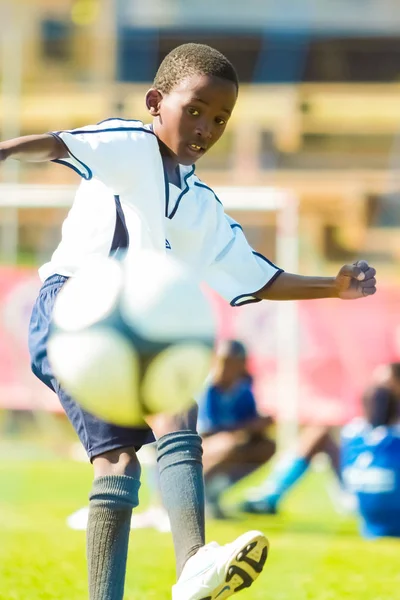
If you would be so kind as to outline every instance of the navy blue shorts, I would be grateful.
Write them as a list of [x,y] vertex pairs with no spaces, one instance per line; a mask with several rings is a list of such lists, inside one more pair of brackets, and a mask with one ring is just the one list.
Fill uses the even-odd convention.
[[29,348],[31,359],[31,367],[34,374],[53,391],[57,394],[66,413],[89,457],[91,459],[105,452],[126,447],[133,447],[137,450],[144,444],[154,442],[154,437],[150,428],[135,428],[121,427],[105,422],[82,409],[66,392],[61,386],[53,374],[47,355],[47,343],[53,308],[57,294],[67,279],[65,276],[55,275],[46,280],[41,289],[33,309],[29,329]]

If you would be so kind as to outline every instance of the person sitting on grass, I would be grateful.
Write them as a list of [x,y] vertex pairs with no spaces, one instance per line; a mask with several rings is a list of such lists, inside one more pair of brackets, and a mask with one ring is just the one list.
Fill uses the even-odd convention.
[[199,407],[199,431],[203,438],[203,462],[206,498],[210,516],[223,519],[224,515],[220,505],[220,497],[226,489],[248,475],[268,461],[275,452],[275,442],[267,436],[267,428],[274,422],[270,416],[261,416],[257,409],[255,398],[252,389],[252,378],[248,372],[246,348],[239,340],[226,340],[220,344],[216,357],[216,363],[209,383],[198,401]]
[[281,503],[289,492],[303,477],[309,470],[311,462],[316,455],[322,453],[326,455],[339,484],[338,489],[342,492],[335,501],[344,501],[345,495],[341,487],[340,456],[340,448],[332,432],[332,428],[328,426],[308,425],[301,433],[294,449],[288,451],[275,464],[263,483],[251,491],[239,508],[244,512],[254,514],[277,514]]
[[360,521],[360,528],[362,535],[368,538],[389,537],[400,537],[400,363],[392,363],[378,374],[378,378],[363,397],[364,417],[355,419],[343,428],[341,440],[341,460],[343,479],[346,488],[356,496]]

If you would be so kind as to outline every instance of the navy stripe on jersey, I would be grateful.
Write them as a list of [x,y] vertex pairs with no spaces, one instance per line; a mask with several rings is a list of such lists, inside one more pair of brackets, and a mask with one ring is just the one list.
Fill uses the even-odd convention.
[[270,265],[277,269],[280,268],[272,262],[263,255],[260,253],[253,250],[252,253],[256,256],[260,258],[266,262]]
[[234,307],[238,307],[253,303],[256,303],[261,301],[261,299],[255,297],[250,294],[244,294],[234,298],[230,303],[230,306]]
[[129,245],[129,235],[128,230],[126,224],[124,213],[122,208],[119,196],[115,195],[114,197],[116,210],[116,221],[115,225],[114,234],[111,246],[109,256],[116,258],[120,258],[122,250],[123,255],[124,251],[128,249]]
[[85,134],[96,134],[109,132],[132,131],[142,131],[154,136],[156,135],[150,130],[143,127],[118,127],[116,128],[109,128],[98,130],[83,130],[85,129],[77,130],[64,130],[59,133],[68,133],[72,135]]
[[[87,174],[82,170],[81,172],[78,168],[62,159],[53,159],[51,162],[60,164],[64,166],[68,167],[71,169],[84,179],[88,181],[92,179],[93,175],[89,168],[89,167],[80,161],[75,157],[72,157],[76,160],[88,171],[90,171],[90,174],[91,175]],[[72,152],[69,152],[71,155],[72,156]]]
[[[261,301],[262,300],[253,296],[260,290],[256,290],[255,292],[247,294],[243,294],[236,297],[229,303],[233,307],[239,307],[244,305]],[[284,271],[280,268],[275,274],[261,289],[265,289],[269,287]]]
[[242,231],[243,231],[243,229],[241,225],[237,223],[234,223],[230,225],[231,229],[238,228]]
[[175,215],[178,209],[180,203],[184,195],[189,191],[189,187],[188,180],[193,174],[195,170],[195,166],[193,166],[191,170],[184,176],[184,180],[185,188],[180,194],[177,199],[176,203],[170,215],[165,215],[170,219],[172,219]]
[[201,182],[195,180],[194,185],[198,187],[204,188],[212,192],[216,200],[222,205],[222,203],[217,196],[212,188]]
[[64,145],[71,157],[73,157],[83,168],[81,172],[76,166],[69,164],[71,163],[65,162],[69,159],[54,159],[50,162],[61,164],[70,168],[77,173],[83,178],[88,181],[92,179],[93,175],[92,171],[86,164],[81,161],[73,154],[65,143],[59,135],[55,132],[51,132],[50,136],[51,135],[60,141]]
[[166,171],[163,164],[164,181],[165,185],[165,216],[168,217],[169,207],[169,183]]

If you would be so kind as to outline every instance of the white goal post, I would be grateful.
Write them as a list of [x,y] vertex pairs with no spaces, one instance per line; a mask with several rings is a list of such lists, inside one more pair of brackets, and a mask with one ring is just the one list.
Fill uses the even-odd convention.
[[[276,350],[276,366],[277,416],[277,445],[279,450],[285,449],[297,439],[299,424],[299,398],[300,394],[299,383],[299,326],[298,307],[296,302],[281,302],[277,311],[276,334],[277,345]],[[226,210],[245,211],[275,212],[277,232],[276,237],[276,263],[287,272],[297,273],[299,269],[299,236],[298,199],[292,191],[279,188],[253,187],[227,187],[214,189],[223,203]]]
[[[276,213],[277,234],[276,239],[276,263],[289,272],[297,273],[299,268],[298,229],[298,199],[292,191],[278,188],[260,187],[237,187],[216,187],[215,191],[227,211],[255,211]],[[277,406],[277,422],[278,448],[284,448],[297,437],[298,429],[299,381],[299,331],[297,302],[281,302],[277,311],[276,328],[276,355],[277,371],[276,376],[278,401]],[[0,210],[13,211],[15,218],[8,222],[18,224],[17,210],[21,208],[68,208],[72,203],[76,189],[75,185],[39,185],[17,184],[0,184]],[[15,234],[11,239],[18,240]]]

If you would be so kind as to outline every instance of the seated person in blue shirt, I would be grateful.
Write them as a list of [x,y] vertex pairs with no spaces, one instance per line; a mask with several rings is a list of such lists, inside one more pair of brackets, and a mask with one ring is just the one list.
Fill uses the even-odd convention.
[[243,344],[235,340],[229,340],[222,343],[217,353],[215,366],[210,382],[199,401],[199,431],[203,438],[203,457],[206,492],[209,514],[217,518],[224,516],[219,503],[221,494],[230,486],[246,476],[268,461],[275,452],[275,442],[267,437],[266,430],[272,423],[271,417],[259,415],[252,389],[252,380],[247,368],[247,353]]
[[364,396],[364,418],[355,419],[343,429],[341,455],[343,480],[347,488],[356,495],[358,502],[358,509],[361,521],[361,532],[367,538],[386,537],[400,537],[400,363],[391,363],[376,384]]

